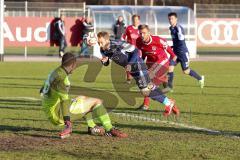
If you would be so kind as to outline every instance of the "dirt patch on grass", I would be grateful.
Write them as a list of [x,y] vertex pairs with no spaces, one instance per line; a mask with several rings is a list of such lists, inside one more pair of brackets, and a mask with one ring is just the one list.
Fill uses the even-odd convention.
[[42,146],[53,146],[58,144],[59,142],[60,141],[53,138],[44,137],[38,136],[31,136],[12,134],[14,135],[2,136],[0,138],[0,150],[6,151],[17,150],[28,150],[30,151],[32,149],[38,148]]
[[22,151],[29,150],[27,151],[36,150],[45,150],[49,148],[49,149],[58,150],[68,150],[69,146],[73,149],[77,150],[85,148],[97,148],[96,143],[99,146],[103,145],[102,147],[110,144],[114,141],[118,139],[114,138],[106,137],[93,136],[83,133],[75,133],[70,137],[65,139],[61,139],[58,137],[54,135],[56,134],[57,136],[57,133],[40,135],[41,134],[30,134],[26,133],[22,134],[23,133],[20,134],[0,135],[0,150],[5,151]]

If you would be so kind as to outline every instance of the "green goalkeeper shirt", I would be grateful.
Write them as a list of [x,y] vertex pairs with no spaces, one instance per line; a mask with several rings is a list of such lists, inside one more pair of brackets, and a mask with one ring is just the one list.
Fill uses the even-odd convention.
[[43,96],[43,109],[52,123],[58,125],[62,125],[63,123],[63,119],[61,119],[65,116],[69,116],[69,109],[70,101],[68,93],[69,91],[70,86],[70,82],[68,78],[68,74],[63,67],[58,67],[48,75],[48,79],[45,82],[43,87],[41,91],[41,93]]

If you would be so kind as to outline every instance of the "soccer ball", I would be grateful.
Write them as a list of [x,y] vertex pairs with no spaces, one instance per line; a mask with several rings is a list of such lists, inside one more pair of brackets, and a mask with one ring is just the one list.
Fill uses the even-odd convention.
[[87,44],[91,46],[95,45],[97,42],[97,37],[95,33],[93,32],[89,32],[87,39]]

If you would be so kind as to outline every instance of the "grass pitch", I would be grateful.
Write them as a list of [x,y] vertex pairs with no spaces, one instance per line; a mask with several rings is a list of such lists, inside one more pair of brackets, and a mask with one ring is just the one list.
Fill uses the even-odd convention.
[[[111,99],[117,106],[109,106],[108,109],[112,107],[110,115],[114,125],[120,128],[129,134],[129,138],[123,139],[91,136],[86,134],[87,128],[85,122],[81,120],[74,122],[74,132],[70,138],[61,140],[57,137],[58,133],[62,128],[53,126],[46,118],[41,108],[40,96],[38,92],[40,87],[50,71],[59,65],[56,63],[47,63],[39,62],[29,63],[19,62],[17,63],[9,62],[0,63],[0,143],[0,159],[113,159],[220,159],[240,159],[240,138],[236,138],[240,135],[239,127],[240,123],[240,87],[240,62],[195,62],[191,63],[191,67],[200,73],[205,75],[206,81],[206,86],[202,91],[198,86],[196,81],[190,77],[182,74],[179,65],[175,71],[175,85],[174,92],[167,95],[175,99],[182,113],[179,119],[172,117],[165,119],[161,116],[164,107],[155,102],[151,101],[151,111],[147,112],[136,111],[135,108],[142,104],[142,99],[138,95],[136,87],[132,87],[131,92],[126,92],[124,88],[127,84],[121,79],[117,80],[118,88],[123,88],[117,91],[111,81],[110,67],[103,67],[94,81],[85,81],[86,65],[79,67],[71,76],[73,95],[82,94],[92,95],[97,97],[101,97],[106,101],[107,105],[111,105]],[[206,131],[202,131],[177,125],[179,123],[188,126],[192,126],[221,131],[221,134],[213,134]],[[124,117],[115,113],[123,113],[138,116],[138,118]],[[135,101],[127,102],[128,97],[137,95]],[[120,69],[116,74],[124,76],[124,71]],[[176,124],[161,123],[164,121],[175,122]],[[148,120],[139,118],[147,116]],[[91,72],[87,77],[91,79]],[[157,122],[150,122],[149,119]]]

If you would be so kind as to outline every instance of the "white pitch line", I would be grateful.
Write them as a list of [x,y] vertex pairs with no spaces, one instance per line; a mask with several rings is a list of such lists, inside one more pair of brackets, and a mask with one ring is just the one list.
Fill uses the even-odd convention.
[[[222,135],[227,137],[236,138],[240,139],[240,136],[235,135],[233,134],[227,133],[221,132],[223,131],[214,130],[206,128],[199,127],[185,124],[183,123],[179,123],[171,121],[167,121],[158,119],[152,118],[141,116],[131,114],[127,113],[116,113],[112,112],[113,114],[125,117],[128,117],[140,119],[146,121],[158,122],[164,124],[168,124],[185,128],[199,131],[208,132],[210,134]],[[0,97],[0,99],[22,99],[36,101],[40,101],[41,99],[33,97]]]
[[33,97],[0,97],[0,99],[13,99],[14,101],[14,99],[27,100],[38,101],[42,100],[41,99]]
[[208,132],[210,134],[223,135],[228,137],[237,138],[239,139],[240,137],[236,135],[228,133],[225,133],[221,131],[215,130],[210,129],[206,128],[199,127],[185,124],[183,123],[179,123],[171,121],[166,121],[158,119],[146,117],[144,116],[140,116],[127,113],[113,113],[113,114],[125,117],[129,117],[139,119],[146,121],[158,122],[164,124],[168,124],[176,126],[185,128],[199,131]]

